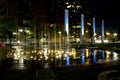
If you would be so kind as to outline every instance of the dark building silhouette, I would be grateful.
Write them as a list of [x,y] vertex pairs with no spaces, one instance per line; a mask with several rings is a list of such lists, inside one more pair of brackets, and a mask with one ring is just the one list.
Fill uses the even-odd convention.
[[81,18],[81,14],[84,14],[85,18],[85,29],[87,29],[92,26],[92,16],[91,5],[92,5],[90,1],[88,0],[87,1],[83,0],[74,0],[76,1],[70,0],[51,0],[53,1],[47,0],[15,0],[8,0],[8,4],[7,8],[8,12],[8,16],[14,19],[20,27],[30,27],[30,21],[34,21],[39,18],[39,22],[37,21],[39,23],[39,27],[36,29],[46,30],[43,32],[50,31],[51,27],[50,26],[58,27],[55,29],[59,29],[56,31],[64,31],[64,19],[65,9],[68,9],[69,11],[69,24],[70,32],[71,36],[75,36],[73,37],[78,38],[80,37],[80,32]]

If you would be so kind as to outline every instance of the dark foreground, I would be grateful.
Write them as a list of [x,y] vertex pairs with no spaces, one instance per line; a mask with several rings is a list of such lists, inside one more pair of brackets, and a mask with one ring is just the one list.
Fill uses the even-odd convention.
[[58,80],[98,80],[98,76],[101,72],[109,70],[118,70],[119,66],[117,65],[117,61],[112,61],[114,62],[108,63],[99,64],[83,65],[71,66],[57,67],[53,68],[53,71],[56,76]]
[[117,70],[119,68],[118,63],[118,61],[113,61],[113,62],[98,64],[83,65],[79,65],[65,66],[52,66],[49,68],[39,67],[41,68],[31,67],[25,66],[27,67],[22,69],[18,69],[14,67],[16,65],[1,66],[0,69],[0,80],[98,80],[98,76],[101,72],[109,70]]

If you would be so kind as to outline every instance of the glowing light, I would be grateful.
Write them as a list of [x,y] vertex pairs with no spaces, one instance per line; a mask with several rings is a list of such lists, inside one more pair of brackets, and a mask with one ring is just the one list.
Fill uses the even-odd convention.
[[85,15],[81,14],[81,22],[82,32],[82,36],[84,36],[84,16]]
[[104,20],[102,20],[102,31],[101,42],[104,43]]
[[114,60],[117,59],[118,59],[118,54],[115,52],[113,52],[113,56]]
[[83,7],[79,5],[78,5],[75,7],[78,9]]
[[84,52],[85,54],[84,49],[81,49],[82,59],[82,64],[86,63],[85,62],[85,57]]
[[93,18],[93,32],[95,36],[95,18]]
[[90,56],[89,55],[89,49],[86,49],[86,57]]
[[108,32],[106,32],[106,35],[110,35],[110,33]]
[[105,58],[105,54],[103,50],[102,52],[102,60],[106,59]]
[[87,25],[91,26],[91,23],[89,22],[87,22]]
[[102,36],[104,36],[104,20],[102,20]]
[[13,35],[17,35],[17,33],[15,32],[13,32]]
[[69,2],[66,2],[66,4],[69,4]]
[[76,59],[76,50],[73,48],[72,47],[73,59]]
[[33,58],[33,56],[30,57]]
[[88,33],[88,30],[86,30],[86,33]]
[[96,50],[93,50],[93,55],[94,57],[93,58],[95,64],[96,62]]
[[23,32],[23,29],[20,29],[17,31],[22,32]]
[[70,60],[69,62],[70,57],[67,52],[66,55],[66,65],[69,66],[70,64]]
[[115,33],[112,35],[116,36],[119,34]]
[[71,5],[68,5],[67,8],[71,8]]
[[81,32],[80,37],[81,35],[80,42],[82,45],[84,42],[84,16],[85,15],[81,14]]
[[68,10],[65,10],[65,30],[68,36],[69,32],[69,14],[68,16],[69,12]]
[[[95,43],[102,43],[102,41],[100,40],[95,40]],[[108,43],[108,40],[104,40],[104,43]]]

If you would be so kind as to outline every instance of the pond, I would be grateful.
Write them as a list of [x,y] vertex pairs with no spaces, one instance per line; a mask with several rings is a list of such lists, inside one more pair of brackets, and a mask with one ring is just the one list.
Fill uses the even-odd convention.
[[106,50],[92,49],[74,49],[73,48],[72,53],[68,54],[70,53],[65,53],[61,55],[57,55],[59,56],[61,56],[54,59],[51,58],[50,61],[47,61],[51,63],[49,64],[60,65],[69,65],[67,66],[71,65],[75,65],[79,64],[83,65],[90,64],[98,64],[102,63],[109,62],[119,59],[119,54],[115,52]]

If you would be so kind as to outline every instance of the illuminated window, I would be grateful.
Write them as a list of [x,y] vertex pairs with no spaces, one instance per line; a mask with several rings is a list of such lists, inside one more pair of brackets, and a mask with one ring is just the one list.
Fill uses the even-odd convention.
[[69,4],[69,2],[66,2],[66,4]]
[[71,8],[71,5],[68,5],[67,8]]
[[75,8],[75,6],[73,5],[70,6],[73,8]]
[[78,5],[75,7],[78,9],[83,7],[79,5]]
[[87,25],[91,26],[91,23],[89,22],[87,22]]

